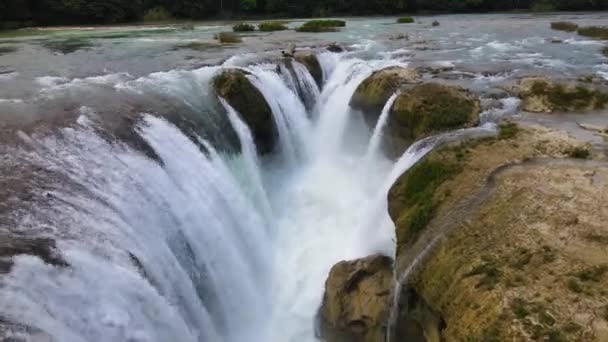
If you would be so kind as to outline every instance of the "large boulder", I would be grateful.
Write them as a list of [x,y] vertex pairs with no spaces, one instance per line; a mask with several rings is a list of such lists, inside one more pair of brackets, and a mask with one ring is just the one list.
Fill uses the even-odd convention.
[[390,153],[401,154],[410,144],[419,139],[434,134],[465,127],[471,127],[477,125],[479,121],[480,107],[479,99],[470,92],[460,87],[444,85],[437,83],[427,83],[414,86],[399,95],[392,107],[386,131],[387,143]]
[[273,120],[273,115],[271,109],[263,95],[251,82],[248,78],[248,72],[238,69],[231,69],[223,71],[214,77],[213,82],[213,86],[217,95],[225,99],[241,116],[243,120],[249,127],[251,131],[259,153],[266,153],[270,152],[274,149],[278,136],[277,130]]
[[333,267],[326,282],[324,299],[320,312],[320,319],[321,333],[323,340],[333,342],[385,342],[386,326],[389,315],[393,282],[392,259],[381,255],[375,255],[366,258],[353,261],[342,261]]
[[315,54],[311,51],[303,51],[299,52],[296,52],[294,56],[295,60],[304,65],[308,70],[319,87],[322,88],[323,82],[323,71],[320,63],[318,59]]
[[419,76],[415,69],[400,67],[395,66],[383,69],[375,72],[360,84],[353,95],[350,102],[350,106],[355,109],[362,111],[366,116],[366,118],[371,118],[370,122],[373,127],[382,109],[388,100],[399,88],[405,84],[412,84],[418,82]]
[[567,112],[568,111],[575,111],[596,110],[605,108],[608,104],[608,93],[602,91],[579,83],[568,84],[564,84],[553,81],[543,77],[528,77],[519,81],[515,91],[522,99],[522,109],[528,112],[537,113],[549,113],[557,111]]

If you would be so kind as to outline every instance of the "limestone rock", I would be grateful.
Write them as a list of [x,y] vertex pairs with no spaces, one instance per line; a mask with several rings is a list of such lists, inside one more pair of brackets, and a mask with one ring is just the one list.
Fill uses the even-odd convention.
[[319,87],[320,89],[323,84],[323,71],[319,62],[316,56],[313,52],[309,51],[299,51],[301,52],[296,52],[294,56],[295,60],[304,65],[308,70]]
[[419,78],[418,74],[414,69],[401,67],[390,67],[375,72],[358,86],[350,102],[350,106],[355,109],[361,110],[365,114],[371,118],[370,123],[373,127],[376,121],[379,116],[382,109],[387,101],[399,88],[405,84],[412,84],[417,82]]
[[278,134],[274,123],[271,109],[263,95],[251,82],[247,77],[247,72],[239,69],[231,69],[222,72],[214,77],[213,84],[216,94],[226,100],[241,116],[244,122],[248,125],[250,129],[259,152],[264,153],[271,152],[274,148],[278,138]]
[[393,287],[393,281],[392,262],[391,258],[379,255],[376,255],[353,261],[342,261],[333,267],[326,282],[325,294],[320,313],[322,338],[327,341],[336,342],[384,342],[391,300],[390,294]]
[[608,104],[608,93],[601,90],[577,83],[569,84],[559,83],[543,77],[528,77],[519,81],[516,87],[516,92],[522,99],[522,109],[529,112],[536,113],[549,113],[557,111],[567,112],[568,111],[575,111],[596,110],[605,108]]
[[460,87],[444,85],[437,83],[427,83],[417,85],[403,92],[396,100],[391,111],[386,131],[388,138],[388,144],[390,152],[400,155],[410,144],[419,139],[433,134],[465,127],[473,127],[479,122],[480,106],[479,99],[469,91]]

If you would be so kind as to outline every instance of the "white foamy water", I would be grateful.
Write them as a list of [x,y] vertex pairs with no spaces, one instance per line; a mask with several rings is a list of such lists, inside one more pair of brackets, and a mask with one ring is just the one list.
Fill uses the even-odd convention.
[[[93,84],[137,103],[148,101],[174,112],[198,113],[213,124],[210,129],[233,130],[241,148],[238,153],[225,153],[206,136],[180,130],[158,113],[142,112],[134,133],[152,148],[159,160],[153,160],[121,142],[99,136],[95,126],[96,109],[83,104],[78,108],[81,116],[73,127],[61,128],[55,136],[18,135],[29,148],[10,150],[11,161],[52,171],[46,190],[48,204],[32,208],[19,223],[20,231],[43,227],[46,235],[57,240],[58,249],[70,268],[56,268],[30,256],[18,257],[12,273],[0,279],[0,317],[42,330],[57,341],[82,341],[315,342],[314,318],[321,302],[324,283],[331,267],[340,260],[362,257],[372,253],[394,254],[394,229],[387,212],[386,194],[395,180],[436,145],[437,136],[415,143],[396,161],[387,159],[378,149],[396,93],[385,106],[370,139],[369,130],[362,130],[362,117],[349,109],[349,101],[357,86],[375,70],[400,63],[388,60],[367,61],[333,53],[320,54],[325,81],[321,92],[306,69],[297,62],[288,77],[273,64],[247,65],[248,77],[270,104],[279,139],[276,154],[259,158],[250,130],[230,104],[213,96],[209,82],[223,67],[206,67],[191,71],[178,70],[155,73],[136,79],[124,73],[69,81],[50,79],[42,81],[50,98],[77,88],[83,93]],[[218,103],[227,119],[225,127],[210,119]],[[313,96],[315,105],[308,109],[302,99]],[[236,56],[230,64],[240,64]]]

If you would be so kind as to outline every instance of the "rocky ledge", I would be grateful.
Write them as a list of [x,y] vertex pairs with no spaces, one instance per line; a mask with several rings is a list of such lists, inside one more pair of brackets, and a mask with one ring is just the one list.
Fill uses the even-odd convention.
[[[451,143],[434,151],[398,179],[388,195],[389,212],[396,226],[397,250],[394,272],[396,278],[404,281],[399,297],[398,320],[386,328],[396,332],[392,341],[402,340],[403,332],[419,332],[411,341],[608,341],[608,229],[605,224],[608,219],[608,164],[604,150],[593,149],[563,132],[538,126],[503,123],[497,137]],[[326,296],[322,311],[332,307],[350,307],[349,299],[363,304],[370,297],[351,297],[342,293]],[[379,323],[358,326],[369,328],[358,336],[373,336],[362,341],[386,341],[374,332]],[[357,312],[359,317],[377,317],[376,312],[386,312],[374,306],[373,312]],[[403,280],[404,271],[420,255],[413,272]],[[331,322],[333,327],[348,323],[349,315],[342,315],[340,323]],[[393,287],[387,301],[392,308],[395,295]],[[328,284],[334,284],[336,275],[332,270]],[[422,303],[423,310],[413,309],[412,303]],[[325,333],[326,341],[340,341]],[[343,302],[328,302],[333,298]]]

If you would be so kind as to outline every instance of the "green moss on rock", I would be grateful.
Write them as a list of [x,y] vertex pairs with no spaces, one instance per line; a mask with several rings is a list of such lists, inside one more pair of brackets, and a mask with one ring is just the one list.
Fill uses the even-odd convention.
[[476,125],[479,120],[480,107],[479,100],[472,94],[463,88],[435,83],[428,83],[416,86],[401,94],[396,100],[391,112],[388,127],[389,134],[393,137],[392,147],[399,152],[416,140],[432,134],[464,127],[470,127]]
[[264,153],[271,152],[274,148],[277,138],[276,128],[273,121],[272,111],[261,92],[255,87],[247,77],[248,74],[244,71],[239,69],[233,69],[231,70],[226,70],[215,76],[212,83],[217,95],[225,99],[241,116],[252,132],[253,137],[259,152]]
[[570,32],[575,32],[578,28],[578,24],[572,22],[564,21],[558,21],[556,22],[551,22],[551,28],[555,30],[558,30]]
[[402,23],[400,24],[409,23],[413,23],[415,22],[414,18],[410,17],[402,17],[397,19],[397,23]]
[[358,86],[350,102],[350,106],[356,109],[360,110],[374,118],[372,125],[374,125],[383,107],[387,101],[399,88],[405,84],[411,84],[417,82],[419,78],[418,74],[414,69],[401,67],[390,67],[375,72]]
[[532,112],[577,111],[605,108],[608,103],[608,93],[579,84],[569,85],[560,84],[543,78],[530,78],[520,81],[520,95],[523,100],[522,108],[527,111]]
[[320,89],[323,84],[323,71],[320,64],[318,59],[314,53],[310,51],[303,52],[297,52],[294,57],[296,61],[304,65],[308,70],[319,87]]
[[460,170],[458,165],[454,163],[429,159],[424,159],[399,178],[391,188],[388,195],[389,213],[396,225],[397,233],[397,241],[398,249],[413,242],[417,236],[431,220],[439,203],[434,194],[437,188],[445,181]]

